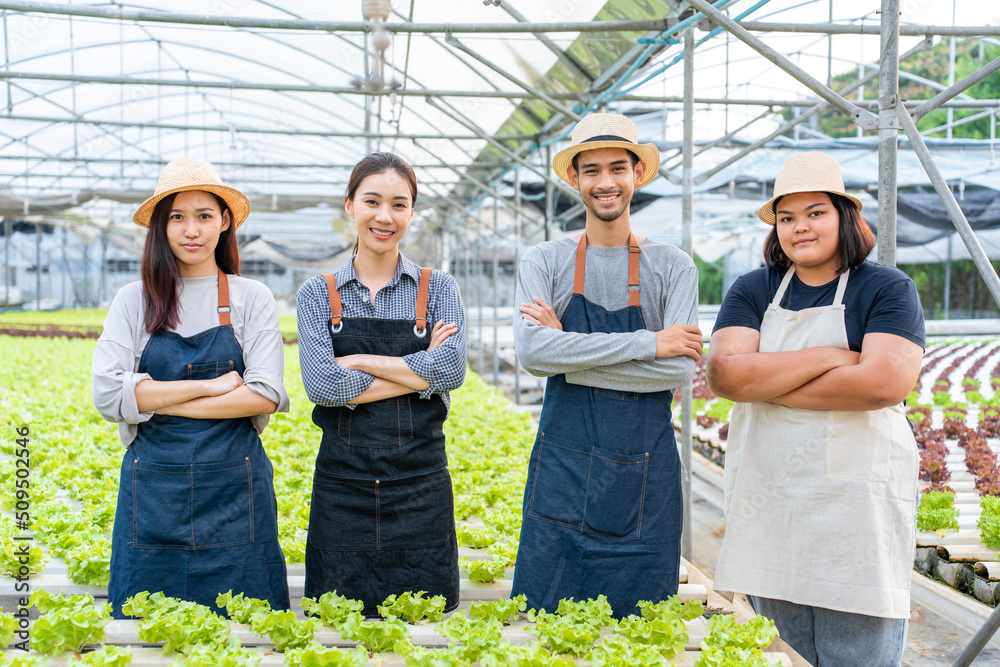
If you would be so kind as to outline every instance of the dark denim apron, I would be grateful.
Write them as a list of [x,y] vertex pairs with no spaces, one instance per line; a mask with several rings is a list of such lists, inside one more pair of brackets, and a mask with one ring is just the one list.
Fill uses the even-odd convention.
[[[448,610],[459,603],[459,578],[452,489],[442,428],[448,410],[439,394],[426,401],[412,394],[359,405],[355,408],[315,406],[312,419],[323,431],[314,477],[306,555],[305,597],[315,597],[334,590],[348,598],[363,600],[365,616],[378,616],[377,608],[389,595],[421,590],[446,597]],[[343,318],[339,294],[332,274],[325,274],[330,296],[332,317],[329,327],[336,355],[369,354],[399,357],[427,349],[430,339],[426,311],[431,269],[422,269],[414,321],[367,318]]]
[[[605,594],[618,618],[635,612],[639,600],[660,601],[677,593],[682,515],[679,460],[671,418],[672,391],[641,393],[616,391],[571,384],[560,374],[548,378],[537,438],[532,452],[523,504],[523,521],[512,595],[526,594],[528,607],[555,612],[560,599],[573,597],[579,601]],[[639,248],[633,234],[629,237],[630,306],[612,312],[583,298],[587,235],[578,242],[574,294],[561,320],[564,332],[630,332],[646,328],[639,306],[638,267]]]
[[[116,616],[122,619],[121,606],[128,597],[145,590],[204,604],[216,611],[215,597],[229,590],[269,601],[273,609],[289,609],[285,562],[278,538],[272,468],[250,419],[198,419],[154,414],[149,421],[139,424],[137,435],[124,457],[113,534],[108,595]],[[244,375],[243,352],[229,323],[228,278],[219,272],[220,325],[188,338],[169,331],[152,335],[143,352],[138,370],[159,381],[214,379],[233,370]]]

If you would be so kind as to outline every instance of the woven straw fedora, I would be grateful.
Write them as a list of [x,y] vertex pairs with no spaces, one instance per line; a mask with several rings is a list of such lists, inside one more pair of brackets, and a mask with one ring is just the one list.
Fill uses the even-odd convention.
[[819,192],[834,193],[853,201],[860,211],[862,204],[859,199],[846,193],[840,168],[836,160],[828,154],[819,152],[808,152],[791,155],[786,161],[776,177],[773,197],[758,209],[758,217],[764,222],[773,226],[776,222],[774,204],[778,199],[789,194],[804,192]]
[[213,193],[225,200],[231,211],[233,229],[238,228],[248,217],[251,207],[249,199],[241,191],[223,184],[214,166],[208,161],[179,158],[168,163],[159,177],[154,195],[141,204],[133,216],[133,222],[144,227],[149,226],[152,213],[157,203],[165,197],[178,192],[198,190]]
[[654,144],[639,144],[637,140],[637,129],[634,123],[624,115],[603,113],[595,113],[583,117],[575,127],[572,133],[572,142],[570,146],[558,152],[553,158],[553,169],[560,178],[569,183],[568,171],[572,164],[573,157],[583,151],[605,148],[624,148],[636,154],[646,167],[642,179],[634,185],[637,189],[647,184],[657,176],[660,162],[660,152]]

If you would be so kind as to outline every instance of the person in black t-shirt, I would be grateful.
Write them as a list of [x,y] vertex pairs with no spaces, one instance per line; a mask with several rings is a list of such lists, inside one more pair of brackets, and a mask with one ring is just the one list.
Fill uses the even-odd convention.
[[[922,313],[913,282],[899,270],[865,261],[875,242],[860,214],[860,201],[846,193],[836,160],[819,152],[790,156],[775,181],[775,196],[760,209],[757,216],[774,227],[764,244],[766,266],[741,277],[726,295],[714,329],[708,360],[708,383],[715,393],[735,401],[730,425],[725,472],[727,526],[715,581],[716,589],[744,592],[757,612],[774,619],[782,638],[812,664],[887,666],[900,665],[909,614],[909,572],[912,566],[918,457],[902,404],[918,377],[925,335]],[[862,545],[867,554],[862,560],[845,554],[847,545]]]

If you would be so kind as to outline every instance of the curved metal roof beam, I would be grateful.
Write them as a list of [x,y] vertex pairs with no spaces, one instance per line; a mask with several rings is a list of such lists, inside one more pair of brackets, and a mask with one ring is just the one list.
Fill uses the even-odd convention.
[[[9,82],[11,86],[19,89],[28,94],[29,99],[37,99],[42,100],[73,115],[73,113],[71,109],[52,100],[43,97],[35,93],[14,82]],[[58,123],[51,123],[22,136],[17,142],[25,143],[42,131],[56,125]],[[106,135],[116,137],[109,131],[103,128],[98,128]],[[8,147],[10,144],[0,147],[0,151]],[[116,138],[120,143],[121,139],[117,136]],[[85,167],[90,170],[89,166]]]
[[[273,91],[283,97],[321,112],[337,122],[352,124],[351,121],[335,114],[331,109],[301,99],[290,93],[281,93]],[[21,86],[17,87],[29,93],[34,98],[50,101],[47,95],[64,91],[72,88],[74,84],[70,83],[42,93],[37,93]],[[87,121],[85,114],[95,113],[119,106],[122,102],[117,101],[100,107],[95,107],[76,114],[75,117]],[[167,98],[184,97],[190,93],[192,89],[184,89],[189,92],[173,93],[158,97],[135,98],[129,101],[148,101]],[[227,112],[219,111],[208,97],[208,93],[191,86],[196,94],[200,96],[213,107],[213,111],[224,118],[228,116]],[[248,105],[263,106],[276,112],[284,112],[285,110],[272,104],[263,103],[257,100],[244,100]],[[218,94],[213,91],[222,91],[226,89],[211,89],[213,95]],[[223,97],[223,101],[229,101],[229,97]],[[37,132],[52,126],[48,126],[35,131]],[[355,129],[361,130],[354,124]],[[101,122],[95,119],[94,123]],[[264,120],[272,120],[270,117]]]
[[[279,39],[244,29],[238,31],[255,35],[301,52],[313,57],[320,61],[346,73],[347,71],[315,55],[297,47],[290,45]],[[159,39],[150,35],[150,38],[160,44],[168,44],[219,53],[228,57],[232,54],[205,46],[165,39]],[[304,101],[285,91],[272,91],[295,100],[302,104],[315,108],[325,114],[333,114],[328,109]],[[449,53],[467,67],[477,72],[477,74],[495,88],[496,86],[467,62],[456,54],[453,50],[442,47],[445,52]],[[81,48],[85,49],[119,46],[120,42],[110,42],[97,45],[89,45]],[[163,48],[163,51],[177,64],[180,71],[185,72],[189,71],[171,54]],[[347,96],[340,96],[347,103],[363,111],[363,106],[355,102]],[[332,35],[357,49],[362,50],[362,47],[339,35]],[[272,66],[266,65],[279,72],[298,78],[303,81],[307,80],[292,73]],[[70,49],[65,49],[36,57],[45,57],[56,54],[66,53]],[[417,118],[429,128],[437,129],[419,115]],[[418,80],[410,75],[409,79],[419,86],[424,86]],[[67,88],[72,88],[72,84],[53,91],[58,92]],[[399,68],[390,65],[391,70],[399,72]],[[135,40],[127,43],[141,42],[144,40]],[[259,61],[250,60],[257,64],[264,64]],[[440,46],[439,42],[433,37],[431,38]],[[23,63],[34,58],[22,60]],[[336,120],[342,122],[341,117]],[[205,95],[204,91],[199,94]],[[206,74],[215,74],[210,72]]]
[[[281,95],[298,102],[305,106],[314,108],[330,115],[339,123],[345,123],[351,126],[351,121],[340,116],[336,116],[330,109],[322,107],[314,103],[304,101],[289,95]],[[275,105],[254,99],[239,98],[243,102],[253,106],[259,106],[273,110],[277,112],[285,110]],[[120,101],[103,106],[90,109],[84,113],[95,113],[118,106]],[[161,99],[187,96],[188,92],[179,92],[162,96],[158,99]],[[147,97],[145,98],[135,98],[129,101],[150,101],[158,98]],[[211,94],[219,96],[224,89],[211,89]],[[215,111],[221,116],[226,117],[227,112]],[[198,91],[203,97],[208,96],[208,92]],[[58,89],[59,92],[72,86],[68,85]],[[78,113],[76,117],[87,120],[82,114]],[[360,127],[353,125],[353,129],[361,131]],[[223,101],[228,101],[230,97],[222,97]],[[177,118],[175,114],[164,118]],[[265,120],[273,120],[273,118],[265,118]]]
[[[116,41],[83,46],[72,49],[63,49],[13,62],[12,65],[52,56],[66,54],[72,50],[79,51],[102,48],[118,47],[120,43]],[[223,55],[227,57],[232,57],[231,53],[201,45],[187,43],[174,40],[159,39],[151,37],[156,43],[198,49]],[[310,84],[314,82],[293,72],[279,68],[264,62],[246,58],[247,61],[257,64],[289,76],[306,84]],[[165,49],[161,50],[177,63],[177,68],[179,72],[196,71],[185,67],[170,53]],[[363,106],[354,101],[349,97],[341,97],[348,104],[363,111]],[[290,91],[272,91],[272,92],[301,101],[291,96]],[[125,44],[146,43],[150,40],[128,40]],[[326,114],[330,111],[317,105],[310,105]],[[54,90],[55,93],[68,88],[72,88],[72,84]],[[314,55],[296,47],[289,47],[308,55]],[[204,73],[213,76],[218,76],[217,72],[204,71]],[[349,74],[349,72],[333,65],[337,69]],[[329,63],[323,59],[316,57],[320,62]],[[284,44],[279,40],[270,40],[275,41]]]
[[[105,133],[112,143],[99,157],[112,156],[122,150],[122,137],[112,133],[101,125],[99,120],[87,121],[92,125],[97,127]],[[146,154],[152,161],[160,158],[146,150],[140,145],[158,137],[140,138],[135,142],[125,142],[126,147],[135,149]],[[321,152],[314,154],[297,146],[294,153],[300,156],[305,154],[318,159],[325,154]],[[69,154],[74,148],[70,146],[56,153],[47,153],[55,157],[62,157]],[[169,140],[176,136],[182,136],[186,130],[168,130],[166,136]],[[26,136],[31,136],[58,125],[58,123],[52,122]],[[1,150],[13,143],[23,143],[23,139],[13,137],[11,142],[0,149]],[[92,172],[95,176],[108,177],[107,175]],[[316,142],[308,142],[306,146],[314,146]],[[179,96],[183,94],[175,94],[170,97]],[[164,139],[162,134],[158,139]],[[322,148],[329,149],[328,145]],[[180,117],[179,116],[167,117],[168,118]],[[142,158],[130,158],[136,160]]]

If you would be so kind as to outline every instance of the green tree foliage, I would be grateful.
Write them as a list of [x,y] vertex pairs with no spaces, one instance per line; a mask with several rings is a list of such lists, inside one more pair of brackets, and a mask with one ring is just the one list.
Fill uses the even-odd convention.
[[[951,267],[951,292],[949,314],[950,319],[993,318],[1000,316],[1000,311],[994,303],[972,260],[954,260]],[[925,264],[902,264],[898,267],[914,280],[926,319],[942,319],[944,314],[945,263]],[[993,267],[1000,272],[1000,261],[993,261]],[[953,240],[953,244],[962,244],[961,240],[957,237]]]
[[[947,86],[949,61],[949,39],[941,39],[930,49],[915,55],[900,63],[901,71]],[[1000,55],[1000,47],[968,39],[956,42],[955,80],[959,81]],[[857,136],[857,126],[839,110],[829,108],[817,116],[815,128],[834,138]],[[900,76],[900,96],[903,101],[925,100],[934,96],[938,91],[926,85]],[[953,138],[988,139],[990,134],[988,117],[953,128]],[[990,76],[964,92],[974,99],[1000,99],[1000,77]],[[926,131],[944,124],[947,119],[947,109],[940,108],[924,117],[918,124],[918,129]],[[833,90],[840,90],[857,80],[859,74],[856,70],[835,76],[833,82]],[[864,86],[864,100],[878,99],[878,78]],[[953,116],[956,120],[979,113],[982,109],[955,109]],[[794,110],[786,108],[781,111],[786,120],[794,117]],[[929,135],[933,137],[946,137],[946,132],[942,132]],[[857,90],[848,95],[853,101],[857,96]],[[877,131],[867,131],[866,134],[875,135]]]
[[722,260],[712,263],[702,260],[699,256],[695,255],[694,260],[699,276],[699,304],[720,304],[723,296],[722,291],[723,283]]

